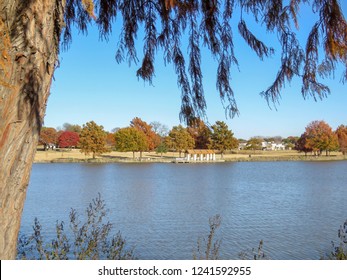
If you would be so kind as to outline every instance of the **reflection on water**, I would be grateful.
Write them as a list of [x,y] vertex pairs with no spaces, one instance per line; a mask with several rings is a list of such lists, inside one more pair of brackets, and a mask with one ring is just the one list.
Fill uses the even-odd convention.
[[191,164],[34,164],[22,222],[21,232],[29,234],[35,217],[38,217],[48,236],[54,233],[55,220],[68,221],[68,213],[72,207],[83,212],[90,201],[100,193],[110,210],[109,219],[127,240],[127,242],[136,246],[136,251],[141,259],[191,259],[197,238],[208,234],[208,218],[218,213],[222,218],[222,224],[218,236],[222,238],[221,257],[225,259],[236,259],[240,251],[256,247],[262,238],[264,242],[264,248],[272,259],[317,259],[330,250],[332,240],[337,240],[337,230],[347,217],[347,171],[347,162],[247,162],[243,163]]

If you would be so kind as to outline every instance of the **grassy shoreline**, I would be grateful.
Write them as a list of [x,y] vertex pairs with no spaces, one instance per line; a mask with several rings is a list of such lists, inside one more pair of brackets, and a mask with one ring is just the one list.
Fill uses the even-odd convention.
[[[133,159],[133,153],[129,152],[125,153],[121,152],[110,152],[97,157],[94,159],[81,153],[78,149],[75,150],[65,151],[46,151],[38,150],[36,154],[34,162],[37,163],[172,163],[175,159],[179,157],[179,153],[170,152],[162,155],[159,155],[154,152],[143,152],[142,160],[139,159],[139,153],[136,153],[135,159]],[[342,155],[341,153],[335,152],[328,156],[323,155],[318,157],[310,155],[305,156],[305,155],[296,151],[232,151],[232,152],[224,155],[223,160],[220,155],[216,155],[217,163],[224,162],[253,162],[276,161],[334,161],[347,160],[347,156]],[[195,162],[198,163],[215,163],[213,162]]]

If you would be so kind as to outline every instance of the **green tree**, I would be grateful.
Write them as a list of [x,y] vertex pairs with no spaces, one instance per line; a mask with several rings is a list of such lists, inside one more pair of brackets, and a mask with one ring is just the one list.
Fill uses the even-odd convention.
[[80,135],[79,145],[82,153],[84,153],[88,156],[91,152],[94,160],[96,156],[96,155],[100,155],[108,151],[106,147],[106,138],[107,134],[104,130],[102,125],[98,125],[93,121],[91,121],[84,124],[81,132]]
[[229,129],[226,123],[222,121],[218,121],[213,125],[212,126],[212,131],[210,148],[215,149],[220,151],[221,155],[223,159],[224,151],[234,149],[238,147],[238,140],[233,136],[233,132]]
[[300,137],[294,136],[290,136],[288,137],[284,139],[283,138],[283,143],[286,145],[286,149],[294,149],[299,138]]
[[342,155],[346,155],[347,149],[347,126],[341,125],[340,125],[335,132],[337,136],[340,149],[340,151],[344,154]]
[[250,138],[247,142],[247,144],[246,149],[251,150],[261,150],[262,148],[262,139],[258,137],[254,137]]
[[167,153],[168,152],[168,148],[164,141],[162,142],[158,145],[156,149],[156,153],[161,155],[162,158],[163,154],[163,153]]
[[123,128],[118,130],[114,135],[115,139],[115,147],[117,151],[126,152],[130,151],[133,152],[133,159],[135,159],[135,152],[140,152],[140,160],[142,157],[142,152],[148,150],[148,143],[147,138],[143,131],[141,131],[133,127],[126,127],[128,128]]
[[[0,259],[14,258],[16,253],[16,244],[29,176],[44,117],[52,79],[57,65],[61,42],[66,49],[72,40],[72,27],[76,26],[82,33],[86,33],[92,21],[98,26],[101,38],[108,39],[112,31],[117,29],[121,35],[117,45],[116,56],[117,63],[125,60],[130,64],[139,60],[136,43],[140,30],[144,30],[143,54],[137,76],[151,83],[155,73],[154,62],[157,54],[163,54],[165,63],[174,65],[174,70],[177,75],[177,83],[181,90],[181,108],[180,117],[187,122],[206,113],[206,104],[202,68],[202,44],[208,49],[216,62],[217,91],[225,106],[227,114],[233,116],[239,112],[230,82],[233,67],[238,67],[238,62],[236,58],[232,23],[238,23],[237,29],[240,35],[261,60],[273,54],[273,49],[257,38],[248,27],[247,20],[254,21],[266,31],[274,33],[279,43],[280,62],[278,72],[272,84],[261,94],[270,102],[278,102],[283,87],[295,77],[302,77],[302,96],[311,95],[315,98],[324,98],[329,94],[329,88],[321,83],[317,77],[332,75],[338,65],[347,66],[347,48],[346,44],[347,26],[339,1],[335,0],[289,1],[270,0],[232,1],[126,0],[50,0],[42,1],[38,0],[24,1],[2,0],[0,4],[0,136],[0,157],[1,161],[0,178],[1,207],[0,238]],[[299,20],[301,5],[309,3],[313,6],[314,19],[304,48],[299,44]],[[343,81],[347,80],[347,70],[343,74]],[[188,44],[181,43],[186,35]],[[182,46],[187,46],[188,50],[182,50]]]
[[195,145],[195,143],[194,139],[189,133],[186,128],[185,128],[181,125],[177,125],[179,126],[174,126],[169,133],[168,137],[166,139],[166,145],[170,148],[175,150],[179,152],[179,156],[181,157],[181,153],[188,149],[193,149]]

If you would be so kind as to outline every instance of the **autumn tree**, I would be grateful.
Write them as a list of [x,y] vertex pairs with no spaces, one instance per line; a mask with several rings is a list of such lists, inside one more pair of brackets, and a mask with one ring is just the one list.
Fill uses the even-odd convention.
[[114,133],[112,133],[108,132],[106,138],[106,143],[108,147],[112,147],[113,148],[115,146],[115,142]]
[[212,128],[211,141],[210,148],[215,149],[220,151],[221,155],[223,159],[224,151],[234,149],[238,147],[238,140],[233,136],[233,132],[229,129],[226,123],[222,121],[218,121],[210,128]]
[[91,152],[94,160],[95,159],[97,155],[101,155],[103,153],[107,152],[108,150],[106,147],[106,138],[107,134],[104,130],[102,125],[98,125],[93,121],[89,121],[91,122],[88,122],[84,125],[80,134],[79,144],[81,151],[81,153],[86,153],[84,154],[89,155]]
[[195,119],[197,120],[191,121],[191,122],[187,129],[190,134],[194,139],[195,143],[195,149],[206,149],[209,147],[211,139],[211,131],[208,126],[204,123],[204,121],[199,118]]
[[[16,254],[16,244],[29,176],[44,117],[53,74],[58,64],[58,56],[61,45],[66,49],[72,41],[72,26],[86,34],[91,22],[98,26],[101,38],[108,39],[114,29],[120,32],[116,53],[117,62],[140,63],[137,76],[151,83],[155,74],[154,62],[157,54],[162,54],[166,64],[172,64],[177,75],[177,83],[181,91],[181,105],[180,118],[187,122],[205,114],[206,106],[202,69],[202,44],[209,51],[216,62],[216,87],[226,109],[226,114],[233,116],[239,112],[230,82],[233,67],[238,67],[238,61],[235,54],[234,36],[235,32],[234,23],[239,34],[261,59],[272,55],[273,49],[262,41],[250,30],[248,22],[254,21],[265,30],[275,34],[274,38],[278,38],[280,62],[278,71],[273,83],[261,94],[270,102],[278,102],[283,86],[296,77],[302,79],[302,93],[304,97],[311,95],[315,98],[324,98],[329,94],[329,88],[320,82],[320,77],[333,76],[334,71],[339,64],[347,69],[347,25],[338,0],[304,0],[281,1],[277,0],[226,1],[136,0],[41,0],[24,1],[2,0],[0,4],[0,149],[0,200],[0,259],[14,258]],[[312,25],[304,47],[299,44],[299,19],[301,8],[303,4],[312,4],[314,16]],[[136,41],[143,29],[143,55],[139,57]],[[347,80],[347,71],[344,71],[342,80]],[[187,52],[181,46],[187,46]]]
[[79,135],[77,132],[69,131],[64,131],[59,135],[58,140],[58,146],[61,148],[70,148],[77,147],[77,146],[79,142]]
[[337,128],[336,133],[338,139],[339,147],[340,151],[344,154],[342,155],[346,155],[347,149],[347,126],[341,125]]
[[148,150],[152,151],[153,150],[159,145],[161,141],[160,136],[153,131],[152,126],[148,124],[144,121],[137,117],[131,121],[130,126],[135,128],[144,133],[146,137],[148,145],[146,150],[142,150],[144,151]]
[[166,141],[162,141],[156,148],[156,153],[161,155],[162,158],[163,154],[163,153],[167,153],[168,152],[168,148],[165,142]]
[[57,132],[55,128],[47,127],[43,127],[41,130],[40,135],[39,142],[42,146],[43,144],[46,150],[49,144],[53,144],[56,145],[58,136]]
[[331,128],[326,122],[322,121],[314,121],[309,123],[305,129],[306,137],[306,146],[313,151],[316,155],[321,155],[323,151],[326,151],[326,155],[328,155],[329,151],[333,151],[338,149],[338,140],[336,135]]
[[308,142],[308,136],[306,132],[302,134],[297,141],[295,147],[295,149],[301,152],[304,152],[305,154],[306,157],[308,152],[312,152],[313,150],[311,146]]
[[181,153],[188,149],[193,149],[195,145],[195,143],[194,139],[189,133],[186,128],[185,128],[181,125],[177,125],[179,126],[174,126],[169,133],[165,140],[165,144],[170,148],[174,150],[179,152],[179,156],[181,157]]
[[114,135],[115,141],[115,148],[117,151],[126,152],[130,151],[133,152],[133,159],[135,159],[135,152],[140,152],[140,160],[142,157],[142,153],[143,151],[147,151],[149,146],[148,145],[147,137],[144,132],[140,130],[133,127],[126,127],[128,128],[123,128],[118,130]]

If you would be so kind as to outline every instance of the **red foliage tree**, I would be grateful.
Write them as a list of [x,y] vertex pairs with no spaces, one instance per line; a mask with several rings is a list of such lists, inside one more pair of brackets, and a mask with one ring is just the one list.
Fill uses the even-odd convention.
[[59,147],[64,148],[70,148],[75,147],[78,145],[79,139],[79,134],[75,132],[71,131],[65,131],[61,133],[58,139],[58,143]]

